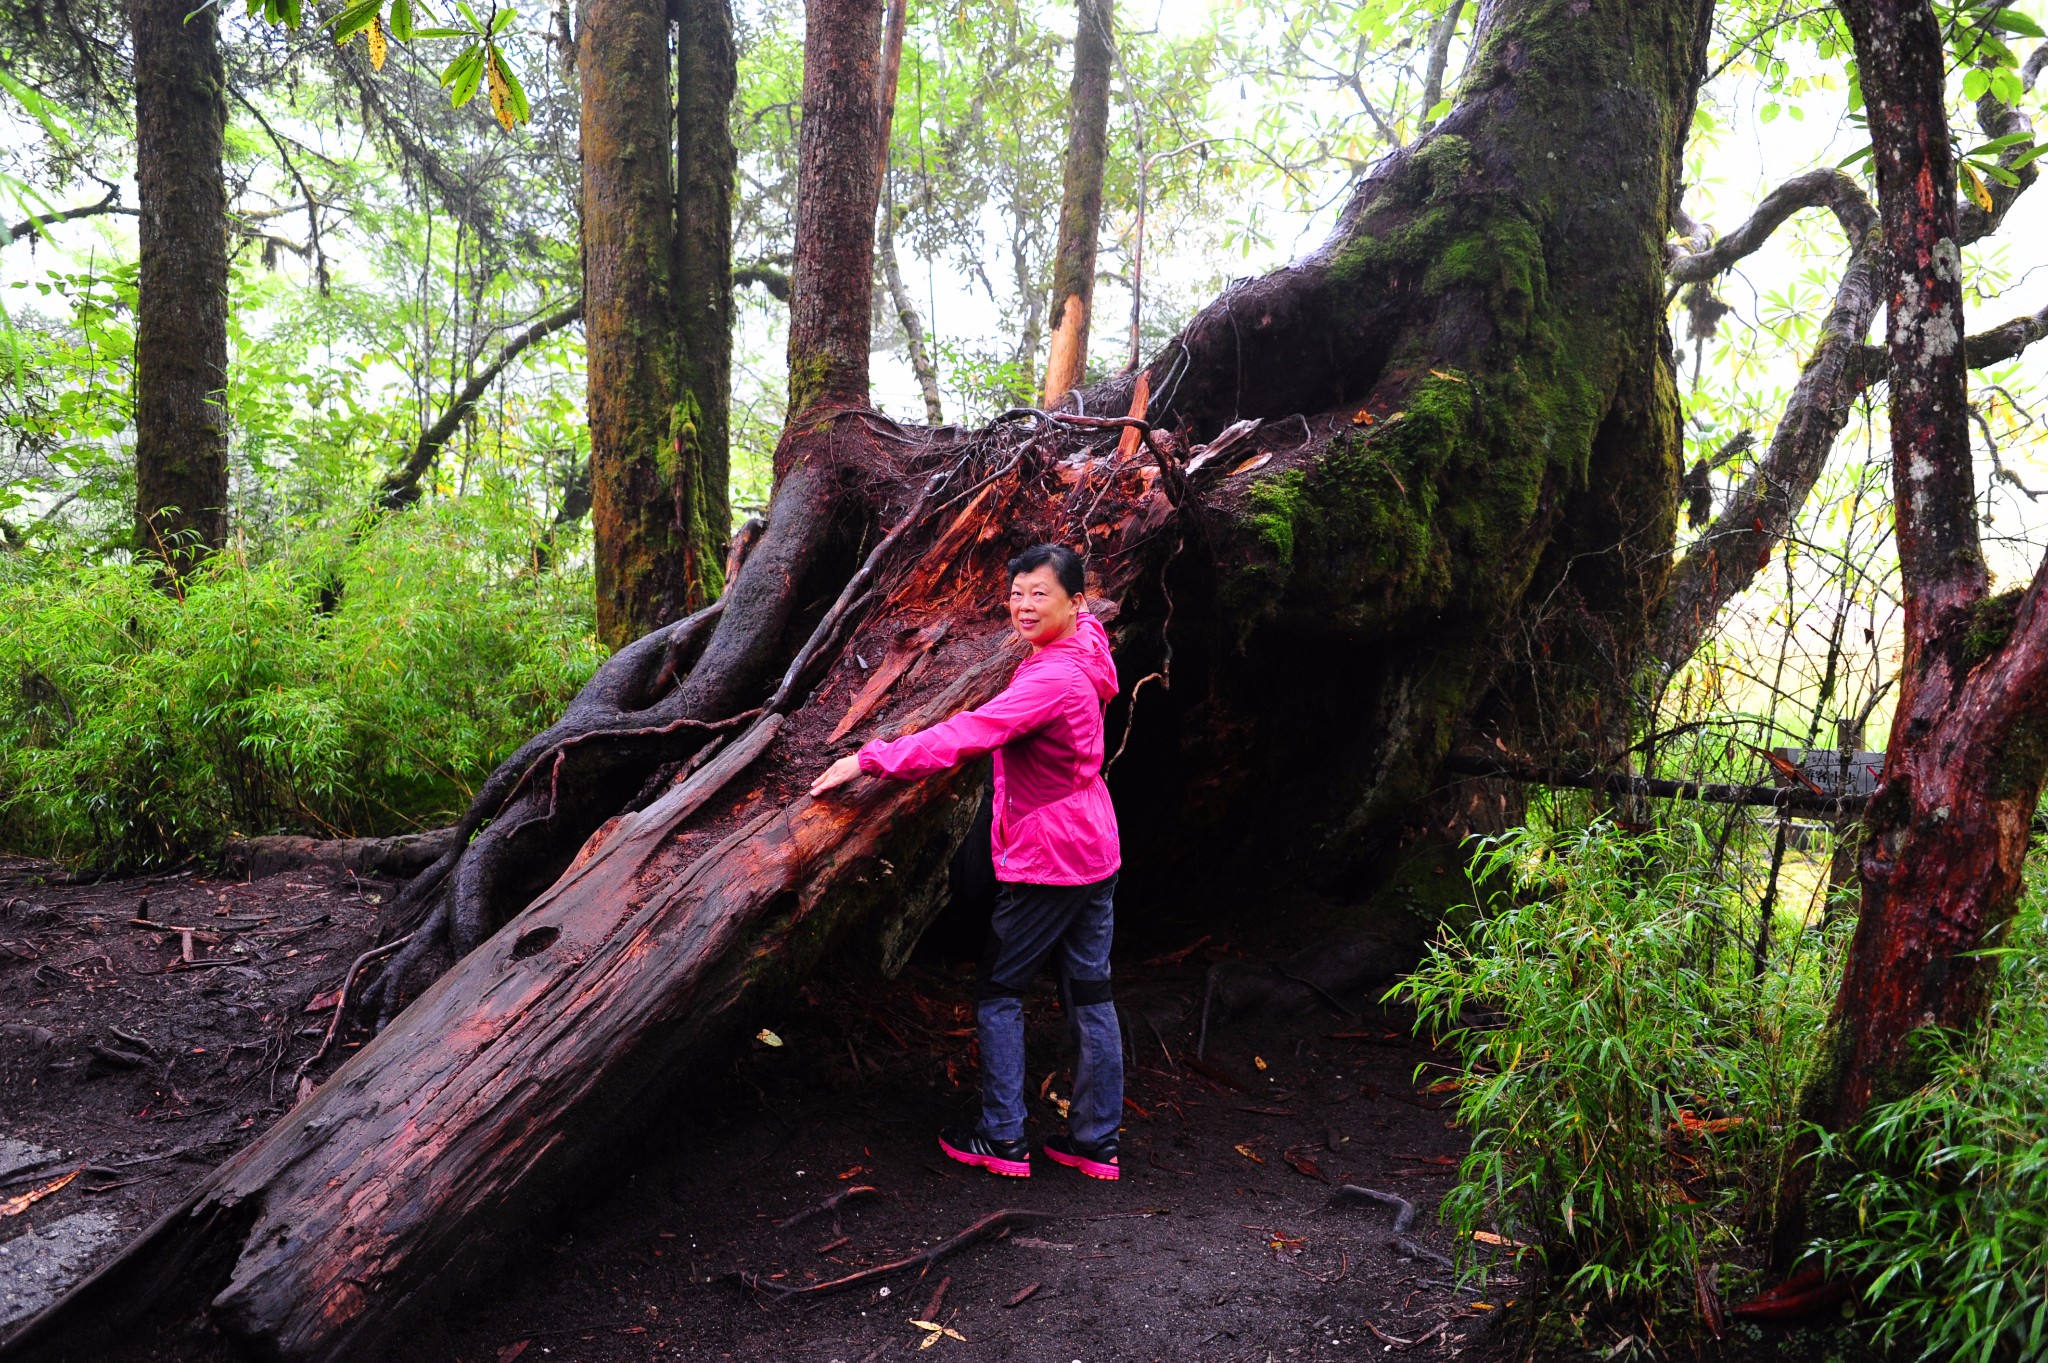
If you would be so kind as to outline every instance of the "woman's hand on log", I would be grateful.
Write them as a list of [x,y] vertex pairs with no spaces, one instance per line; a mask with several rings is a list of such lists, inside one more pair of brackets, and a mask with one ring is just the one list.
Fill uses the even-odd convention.
[[815,797],[848,783],[861,773],[858,753],[840,758],[829,766],[809,787],[809,793]]

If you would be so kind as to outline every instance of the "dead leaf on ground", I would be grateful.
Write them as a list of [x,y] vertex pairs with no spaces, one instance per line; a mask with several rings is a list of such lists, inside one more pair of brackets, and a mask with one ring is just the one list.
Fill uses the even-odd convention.
[[1266,1161],[1245,1144],[1239,1143],[1233,1147],[1240,1155],[1257,1163],[1263,1165]]
[[1290,1151],[1283,1155],[1285,1162],[1297,1173],[1326,1183],[1330,1181],[1314,1160]]
[[933,1347],[942,1338],[950,1338],[965,1343],[965,1337],[955,1330],[937,1323],[913,1319],[908,1323],[928,1333],[919,1345],[920,1350]]

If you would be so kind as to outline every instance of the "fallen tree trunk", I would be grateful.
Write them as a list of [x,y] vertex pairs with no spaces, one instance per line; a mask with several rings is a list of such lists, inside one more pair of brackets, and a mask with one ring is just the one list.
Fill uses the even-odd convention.
[[[487,781],[450,853],[406,891],[396,931],[427,915],[374,1000],[387,1013],[442,951],[454,965],[306,1100],[105,1268],[0,1348],[5,1358],[85,1357],[136,1317],[208,1320],[255,1354],[303,1361],[361,1357],[426,1303],[494,1268],[517,1227],[601,1160],[612,1139],[830,951],[894,969],[933,910],[981,781],[972,769],[909,785],[866,781],[817,801],[804,788],[829,759],[866,738],[923,724],[994,694],[1016,661],[996,605],[1015,548],[1056,539],[1084,549],[1098,611],[1113,618],[1124,675],[1141,681],[1110,713],[1112,739],[1138,713],[1117,785],[1131,863],[1213,866],[1237,844],[1344,881],[1370,875],[1474,713],[1586,731],[1644,629],[1676,523],[1677,411],[1661,308],[1662,242],[1706,37],[1706,0],[1506,0],[1488,9],[1464,100],[1434,131],[1365,181],[1325,248],[1210,305],[1144,373],[1153,418],[1120,450],[1125,420],[1015,412],[980,433],[907,431],[852,403],[841,346],[823,345],[781,449],[769,521],[717,607],[622,649],[554,726]],[[1129,410],[1130,378],[1075,394],[1078,414]],[[877,701],[870,674],[917,649]]]

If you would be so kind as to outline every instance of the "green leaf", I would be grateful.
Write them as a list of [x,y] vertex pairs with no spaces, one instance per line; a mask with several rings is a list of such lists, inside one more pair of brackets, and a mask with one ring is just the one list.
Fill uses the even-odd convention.
[[416,34],[414,17],[410,0],[392,0],[388,21],[391,35],[402,42],[411,42]]
[[2014,10],[2007,9],[1994,12],[1987,16],[1987,21],[1991,27],[2028,37],[2039,38],[2048,37],[2048,33],[2036,20]]
[[1781,105],[1776,101],[1768,101],[1759,110],[1759,121],[1764,124],[1772,123],[1781,111]]
[[345,44],[357,33],[368,27],[373,18],[377,17],[382,7],[382,0],[360,0],[344,10],[329,24],[337,44]]
[[1988,90],[1990,83],[1990,73],[1982,69],[1972,69],[1965,74],[1963,82],[1963,94],[1965,99],[1973,102],[1981,98]]
[[481,44],[473,44],[450,63],[441,75],[441,84],[450,89],[452,107],[462,107],[474,96],[482,77],[484,68],[484,51]]
[[500,34],[517,19],[517,10],[508,7],[496,10],[491,18],[490,32],[494,37]]
[[2034,139],[2035,134],[2029,130],[2009,134],[1996,138],[1969,149],[1967,154],[1974,156],[1987,152],[1997,151],[2009,146],[2030,142]]
[[522,124],[530,121],[531,116],[528,98],[512,66],[500,51],[497,62],[497,68],[504,81],[515,121]]
[[457,0],[457,10],[462,17],[471,27],[474,31],[481,32],[485,31],[485,26],[467,0]]

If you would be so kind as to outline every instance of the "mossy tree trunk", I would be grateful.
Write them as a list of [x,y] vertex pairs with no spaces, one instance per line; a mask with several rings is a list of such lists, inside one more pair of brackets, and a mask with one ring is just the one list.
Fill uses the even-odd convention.
[[[2012,918],[2034,814],[2048,770],[2048,559],[2027,588],[1991,597],[1977,530],[1974,472],[1969,442],[1956,169],[1946,118],[1943,45],[1938,20],[1926,0],[1844,0],[1869,107],[1888,277],[1887,353],[1896,535],[1905,601],[1900,693],[1881,780],[1865,816],[1861,854],[1862,906],[1822,1053],[1801,1095],[1800,1117],[1834,1133],[1849,1133],[1872,1105],[1903,1094],[1926,1077],[1911,1038],[1923,1027],[1967,1032],[1982,1018],[1995,963],[1978,955]],[[1781,1186],[1777,1256],[1788,1264],[1829,1215],[1824,1199],[1839,1170],[1808,1159],[1813,1141],[1796,1147]]]
[[677,610],[686,587],[684,537],[674,530],[673,340],[670,323],[674,193],[670,177],[668,23],[665,0],[585,0],[580,14],[578,68],[582,88],[581,161],[583,180],[582,235],[598,633],[613,648],[645,634]]
[[[493,777],[449,855],[407,889],[400,911],[454,898],[469,906],[452,967],[288,1116],[0,1354],[52,1358],[137,1316],[183,1324],[197,1311],[253,1349],[288,1359],[363,1357],[381,1334],[498,1261],[513,1227],[601,1163],[610,1141],[825,956],[893,970],[928,919],[978,790],[968,769],[907,786],[865,779],[821,801],[804,793],[816,771],[863,739],[922,725],[1000,688],[1015,659],[994,603],[1016,545],[1058,539],[1086,549],[1096,610],[1111,620],[1125,678],[1171,674],[1111,710],[1134,734],[1115,775],[1134,880],[1185,852],[1206,877],[1283,857],[1341,883],[1373,875],[1432,781],[1452,738],[1484,715],[1570,739],[1589,728],[1609,654],[1639,641],[1674,530],[1679,430],[1661,307],[1663,238],[1706,36],[1707,0],[1503,0],[1487,9],[1471,78],[1449,118],[1363,183],[1326,247],[1209,305],[1146,371],[1159,422],[1133,457],[1082,418],[1014,417],[978,432],[906,430],[864,407],[879,7],[820,0],[811,7],[813,53],[839,54],[807,77],[793,324],[793,396],[768,523],[716,608],[622,649],[554,727]],[[1087,412],[1128,409],[1128,377],[1086,393]],[[382,998],[402,997],[421,959],[402,960]]]
[[676,60],[670,63],[670,6],[662,0],[584,0],[577,65],[582,86],[584,300],[598,633],[614,649],[699,609],[719,593],[730,518],[728,501],[731,284],[731,212],[735,159],[728,118],[736,77],[730,13],[725,0],[678,0]]
[[732,215],[738,165],[729,116],[738,81],[730,0],[677,0],[677,188],[672,283],[676,408],[674,420],[671,530],[683,538],[683,590],[677,606],[682,613],[702,608],[722,590],[725,549],[731,533],[729,420],[733,299]]
[[228,266],[223,163],[227,99],[216,8],[194,11],[184,0],[130,0],[129,13],[134,50],[140,267],[135,362],[136,552],[159,559],[173,577],[223,545],[227,534],[228,454],[225,404]]

